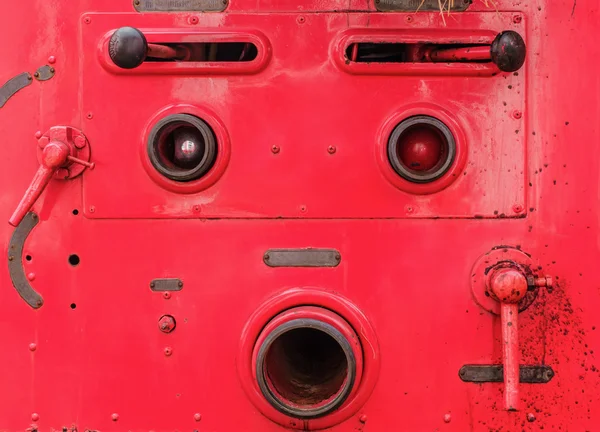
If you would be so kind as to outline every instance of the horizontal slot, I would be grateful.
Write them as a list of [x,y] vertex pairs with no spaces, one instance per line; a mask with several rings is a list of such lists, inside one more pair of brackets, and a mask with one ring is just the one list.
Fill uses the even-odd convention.
[[383,42],[374,43],[370,42],[350,43],[345,51],[346,61],[360,63],[427,63],[434,62],[491,63],[490,50],[490,45],[478,44],[447,44],[413,43]]
[[253,43],[235,42],[220,42],[216,43],[182,43],[178,44],[168,43],[154,43],[148,44],[148,52],[145,62],[247,62],[255,60],[258,54],[258,49]]

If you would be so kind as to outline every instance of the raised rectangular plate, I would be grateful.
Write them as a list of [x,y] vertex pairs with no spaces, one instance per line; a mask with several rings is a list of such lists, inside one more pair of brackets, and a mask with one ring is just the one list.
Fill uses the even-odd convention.
[[153,291],[178,291],[182,290],[183,286],[183,282],[179,279],[175,278],[165,278],[163,279],[155,279],[150,282],[150,289]]
[[134,0],[133,3],[135,9],[139,12],[175,12],[188,11],[211,12],[220,12],[225,10],[228,4],[228,0]]
[[[462,380],[466,382],[482,383],[493,382],[503,382],[503,365],[465,365],[459,370],[459,375]],[[554,371],[550,366],[542,365],[520,365],[520,383],[547,383],[554,377]]]
[[[440,11],[440,5],[438,0],[375,0],[375,5],[378,11],[414,12],[419,11]],[[471,0],[456,0],[451,8],[451,12],[456,12],[465,11],[471,3]]]
[[332,249],[323,249],[308,248],[304,249],[271,249],[266,252],[263,257],[265,264],[271,267],[336,267],[341,262],[341,256],[338,250]]

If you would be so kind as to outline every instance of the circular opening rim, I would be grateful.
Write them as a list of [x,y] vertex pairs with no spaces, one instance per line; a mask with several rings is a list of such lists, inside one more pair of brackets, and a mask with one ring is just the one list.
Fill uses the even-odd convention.
[[[312,419],[322,417],[338,409],[348,398],[352,391],[356,377],[356,360],[351,345],[345,336],[333,326],[317,319],[299,318],[284,323],[275,328],[269,333],[260,346],[256,359],[256,376],[261,393],[274,408],[283,413],[292,417],[302,419]],[[301,408],[292,406],[285,403],[271,390],[265,370],[267,355],[274,342],[283,335],[293,330],[307,328],[320,331],[328,335],[338,344],[345,356],[347,374],[339,390],[325,404],[319,405],[315,408]]]
[[[387,145],[387,154],[389,162],[395,172],[403,178],[413,183],[430,183],[444,176],[450,169],[456,158],[457,148],[456,141],[452,132],[448,126],[443,122],[435,117],[427,115],[414,115],[403,120],[395,127],[389,137]],[[434,129],[441,134],[445,141],[443,144],[445,147],[445,159],[441,165],[438,161],[436,170],[430,172],[420,172],[409,169],[398,155],[399,146],[399,142],[402,136],[413,127],[423,125]]]
[[[189,114],[171,114],[159,120],[152,128],[147,140],[147,154],[153,168],[160,174],[166,178],[181,183],[185,183],[197,180],[207,174],[214,165],[217,158],[217,140],[214,132],[207,122],[196,116]],[[173,169],[168,167],[163,161],[164,157],[160,155],[158,148],[163,137],[170,134],[179,127],[191,127],[196,129],[202,137],[204,146],[204,153],[201,160],[192,168],[188,169],[178,168]]]

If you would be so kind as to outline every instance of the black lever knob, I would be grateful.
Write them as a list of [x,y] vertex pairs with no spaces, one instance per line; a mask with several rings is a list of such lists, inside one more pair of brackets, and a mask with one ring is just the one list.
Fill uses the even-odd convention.
[[512,72],[516,71],[522,67],[525,61],[526,53],[526,46],[524,41],[520,34],[514,31],[509,30],[498,34],[492,43],[490,52],[492,62],[496,64],[501,71],[508,72]]
[[109,55],[112,60],[118,67],[126,69],[132,69],[138,67],[146,58],[148,51],[148,43],[143,33],[138,29],[131,27],[121,27],[114,32],[109,41]]

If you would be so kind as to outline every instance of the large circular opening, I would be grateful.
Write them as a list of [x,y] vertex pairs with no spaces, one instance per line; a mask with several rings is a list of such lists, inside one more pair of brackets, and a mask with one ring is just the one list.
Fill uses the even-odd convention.
[[454,160],[456,152],[456,145],[455,140],[449,128],[442,121],[430,116],[415,116],[404,120],[393,131],[388,142],[388,157],[393,168],[402,177],[412,182],[419,183],[431,182],[439,178],[448,171]]
[[356,373],[356,362],[349,342],[337,329],[326,323],[312,319],[296,319],[281,325],[272,331],[267,337],[260,348],[257,359],[257,376],[261,390],[269,402],[277,409],[289,415],[300,418],[313,418],[325,415],[339,407],[348,396],[352,388]]
[[207,123],[197,117],[187,114],[175,114],[160,120],[154,127],[149,136],[147,149],[150,160],[155,169],[169,179],[181,182],[186,182],[198,179],[208,172],[213,165],[217,154],[217,145],[214,133]]

